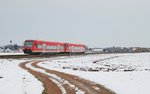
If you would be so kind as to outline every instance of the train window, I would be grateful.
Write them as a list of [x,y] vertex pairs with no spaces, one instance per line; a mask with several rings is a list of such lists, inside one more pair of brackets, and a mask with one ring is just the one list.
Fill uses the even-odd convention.
[[56,46],[53,46],[53,49],[56,49]]
[[47,48],[46,44],[42,44],[42,48],[45,49]]
[[46,49],[50,49],[50,46],[46,46]]
[[24,44],[25,47],[32,47],[33,43],[33,42],[26,41]]
[[59,46],[47,46],[46,49],[53,50],[58,49]]
[[54,49],[54,46],[51,46],[51,49]]
[[59,49],[60,51],[61,47],[60,45],[59,45],[57,45],[57,49]]
[[41,44],[37,44],[37,48],[40,49],[42,48],[42,45]]
[[60,49],[63,50],[65,48],[62,46],[60,46]]

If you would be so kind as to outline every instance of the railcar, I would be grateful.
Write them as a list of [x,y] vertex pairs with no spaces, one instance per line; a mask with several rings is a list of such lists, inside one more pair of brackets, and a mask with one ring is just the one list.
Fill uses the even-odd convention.
[[86,46],[81,44],[64,43],[58,42],[40,41],[42,40],[25,40],[24,44],[24,48],[23,50],[25,54],[34,54],[49,53],[84,53],[86,49]]

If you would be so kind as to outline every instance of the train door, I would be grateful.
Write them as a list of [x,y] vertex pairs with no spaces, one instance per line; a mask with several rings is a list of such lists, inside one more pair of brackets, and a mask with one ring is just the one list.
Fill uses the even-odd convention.
[[68,48],[69,50],[68,46],[69,48],[68,44],[65,43],[64,46],[64,52],[68,52]]
[[43,53],[47,52],[46,51],[46,45],[45,42],[42,46],[44,47],[42,47],[43,49]]

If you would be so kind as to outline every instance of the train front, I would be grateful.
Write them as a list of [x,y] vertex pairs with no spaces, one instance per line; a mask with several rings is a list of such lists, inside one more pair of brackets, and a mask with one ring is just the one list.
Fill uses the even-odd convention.
[[24,45],[23,53],[24,52],[26,54],[32,54],[34,49],[34,40],[25,40]]

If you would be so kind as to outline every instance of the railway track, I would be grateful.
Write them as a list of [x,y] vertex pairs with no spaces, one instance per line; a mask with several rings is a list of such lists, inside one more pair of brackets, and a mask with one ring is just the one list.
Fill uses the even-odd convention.
[[83,54],[49,54],[35,55],[25,55],[27,54],[23,55],[0,55],[0,59],[15,59],[28,58],[47,58],[61,56],[70,56],[83,55],[97,54],[101,54],[99,53],[85,53]]
[[42,94],[116,94],[111,91],[107,89],[102,86],[97,84],[84,79],[80,78],[76,76],[60,72],[53,70],[47,69],[37,65],[44,60],[33,60],[35,61],[30,61],[24,62],[19,65],[20,67],[26,70],[33,75],[40,81],[43,83],[44,90]]
[[3,59],[15,59],[28,58],[40,58],[45,57],[45,58],[57,56],[59,55],[1,55],[0,58]]

